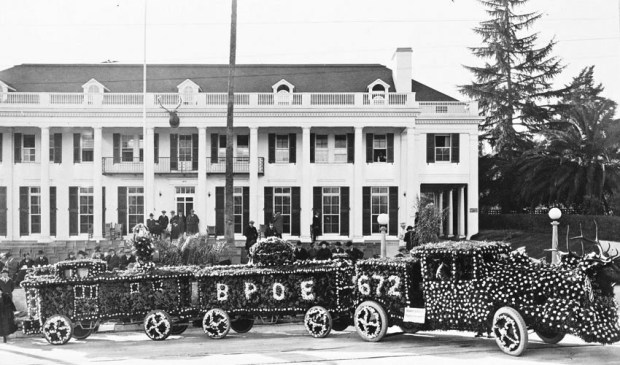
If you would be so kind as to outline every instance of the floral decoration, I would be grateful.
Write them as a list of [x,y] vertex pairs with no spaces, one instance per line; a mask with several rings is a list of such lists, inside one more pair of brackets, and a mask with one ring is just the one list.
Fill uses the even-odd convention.
[[294,246],[290,243],[277,237],[268,237],[270,238],[263,239],[253,245],[249,251],[249,256],[254,264],[261,265],[282,265],[294,261]]

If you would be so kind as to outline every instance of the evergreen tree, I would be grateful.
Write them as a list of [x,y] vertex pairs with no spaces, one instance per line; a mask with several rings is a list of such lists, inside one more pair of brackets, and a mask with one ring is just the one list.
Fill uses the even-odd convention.
[[[524,4],[529,0],[478,0],[485,6],[491,19],[483,22],[474,31],[482,36],[483,46],[471,48],[475,55],[485,60],[485,65],[481,67],[464,66],[474,74],[475,80],[470,84],[460,86],[461,92],[469,97],[478,101],[486,120],[482,123],[483,138],[487,139],[496,152],[510,159],[521,151],[525,150],[529,132],[537,132],[549,115],[549,109],[539,104],[557,93],[551,90],[551,81],[563,68],[557,58],[550,55],[555,44],[553,40],[541,47],[537,47],[538,33],[523,35],[542,15],[536,12],[517,14],[514,9]],[[525,127],[515,129],[517,123]]]

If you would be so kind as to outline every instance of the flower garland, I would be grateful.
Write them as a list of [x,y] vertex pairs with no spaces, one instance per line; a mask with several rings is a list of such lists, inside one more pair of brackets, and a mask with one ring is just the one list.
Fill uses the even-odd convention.
[[261,265],[282,265],[294,261],[294,248],[292,244],[277,237],[268,237],[270,238],[263,239],[253,245],[252,246],[249,251],[249,256],[254,264]]

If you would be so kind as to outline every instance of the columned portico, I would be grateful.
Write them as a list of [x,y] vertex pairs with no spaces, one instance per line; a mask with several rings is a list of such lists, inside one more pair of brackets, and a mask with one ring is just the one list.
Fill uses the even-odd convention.
[[250,127],[249,156],[249,189],[250,187],[249,200],[250,213],[249,215],[251,221],[260,222],[258,209],[259,195],[262,195],[259,190],[258,183],[258,127]]
[[99,241],[103,239],[102,224],[105,212],[103,211],[102,172],[102,145],[103,141],[102,134],[102,127],[97,126],[93,128],[94,133],[93,134],[94,150],[93,157],[93,201],[94,205],[93,220],[93,239]]
[[[313,213],[311,209],[313,205],[312,197],[313,192],[312,184],[301,184],[300,195],[301,193],[301,217],[300,221],[301,225],[300,230],[300,236],[304,238],[310,238],[310,230],[309,228],[312,222],[312,217]],[[311,181],[310,164],[310,127],[305,125],[302,129],[302,159],[299,170],[301,175],[300,177],[300,181]]]
[[207,213],[210,208],[206,206],[208,201],[207,196],[207,149],[206,145],[207,139],[207,130],[206,126],[200,126],[198,129],[198,164],[197,187],[197,191],[196,204],[194,204],[194,208],[198,217],[200,218],[199,225],[199,232],[206,232],[207,227]]
[[41,202],[40,200],[41,208],[41,232],[39,241],[44,242],[50,242],[50,192],[49,169],[50,150],[49,142],[50,134],[49,127],[46,126],[41,128],[41,149],[40,172],[40,194]]
[[351,204],[350,204],[353,220],[351,226],[351,234],[354,239],[363,239],[363,227],[362,223],[363,217],[363,208],[362,204],[363,200],[363,194],[362,189],[363,183],[363,169],[365,158],[363,146],[363,127],[356,125],[354,134],[355,134],[354,140],[355,148],[354,178],[352,182]]

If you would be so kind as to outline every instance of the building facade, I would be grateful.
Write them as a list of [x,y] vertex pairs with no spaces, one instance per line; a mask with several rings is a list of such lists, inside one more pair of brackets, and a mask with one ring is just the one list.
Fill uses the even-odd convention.
[[[235,83],[234,146],[234,197],[235,231],[239,237],[250,219],[266,225],[277,211],[282,215],[284,237],[309,241],[311,224],[320,222],[322,239],[376,240],[381,232],[375,218],[382,212],[390,215],[388,235],[397,236],[400,222],[413,223],[417,197],[428,193],[448,212],[441,233],[448,236],[470,237],[478,231],[478,110],[475,103],[463,103],[413,80],[411,49],[397,49],[392,69],[376,64],[346,65],[237,65]],[[157,218],[162,210],[197,211],[201,233],[210,228],[223,236],[227,85],[228,65],[151,65],[147,67],[147,93],[142,94],[142,66],[113,64],[57,65],[24,64],[0,72],[0,241],[56,241],[105,239],[111,227],[119,223],[123,234],[153,213]],[[169,127],[169,111],[176,109],[181,122],[178,128]]]

